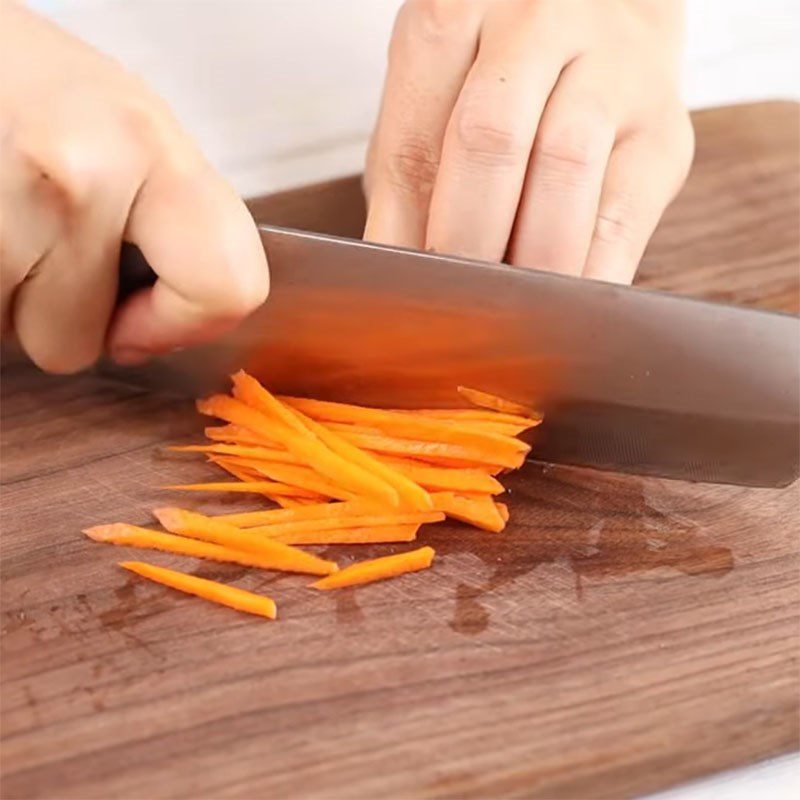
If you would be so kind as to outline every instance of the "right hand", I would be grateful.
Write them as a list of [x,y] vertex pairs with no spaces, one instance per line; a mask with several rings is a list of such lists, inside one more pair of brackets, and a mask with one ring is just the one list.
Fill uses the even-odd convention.
[[[267,263],[255,225],[243,203],[208,163],[159,98],[121,66],[16,3],[0,0],[0,320],[4,333],[13,333],[34,362],[49,372],[71,372],[91,365],[105,348],[118,363],[133,364],[180,346],[204,341],[230,327],[264,301],[269,287]],[[159,278],[153,287],[139,290],[115,309],[121,242],[136,244]]]

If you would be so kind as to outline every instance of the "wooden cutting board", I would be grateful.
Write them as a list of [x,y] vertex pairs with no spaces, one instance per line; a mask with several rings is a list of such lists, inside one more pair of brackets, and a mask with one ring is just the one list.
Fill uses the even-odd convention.
[[[496,537],[444,524],[424,537],[440,554],[433,571],[325,596],[306,590],[306,579],[189,563],[196,572],[274,595],[281,606],[278,623],[261,622],[129,577],[113,565],[131,552],[88,543],[80,528],[103,521],[149,522],[149,510],[166,502],[158,484],[205,474],[205,467],[163,452],[163,443],[189,439],[201,429],[190,404],[120,386],[96,377],[50,378],[22,365],[8,364],[2,378],[2,796],[6,798],[261,797],[285,798],[464,797],[616,797],[645,792],[798,747],[798,486],[780,491],[697,485],[534,465],[510,481],[513,525]],[[698,156],[691,179],[651,244],[639,282],[646,286],[777,309],[798,311],[798,106],[778,103],[719,109],[697,113]],[[347,182],[253,204],[273,220],[353,230],[360,214],[355,183]],[[180,564],[179,559],[152,556],[160,564]]]

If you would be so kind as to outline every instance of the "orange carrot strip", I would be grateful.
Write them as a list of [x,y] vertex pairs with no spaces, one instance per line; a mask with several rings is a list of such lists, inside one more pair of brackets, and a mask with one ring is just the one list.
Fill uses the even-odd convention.
[[457,469],[429,466],[419,463],[415,464],[406,459],[397,459],[387,456],[380,456],[381,459],[419,484],[429,490],[440,491],[473,492],[495,494],[501,494],[504,490],[502,484],[484,471],[479,469]]
[[460,466],[466,462],[472,465],[489,464],[514,469],[524,464],[525,454],[520,452],[511,454],[498,454],[454,444],[397,438],[384,435],[376,435],[342,432],[342,436],[352,443],[370,452],[409,456],[427,461],[433,460],[439,463],[448,463],[454,461]]
[[312,584],[313,588],[325,590],[367,583],[392,577],[409,572],[425,569],[431,565],[435,554],[433,548],[425,546],[416,550],[403,553],[360,562],[340,570],[336,575],[324,578]]
[[245,446],[268,446],[275,447],[275,443],[260,436],[240,426],[230,424],[218,426],[209,426],[205,427],[204,432],[207,438],[213,441],[230,443]]
[[416,523],[406,525],[394,525],[375,527],[340,528],[331,530],[303,531],[289,532],[276,537],[277,541],[293,545],[352,544],[364,544],[402,542],[414,541],[420,526]]
[[229,458],[208,455],[208,461],[220,467],[227,472],[235,477],[240,481],[247,482],[261,481],[262,477],[253,471],[231,462]]
[[427,491],[402,473],[388,466],[336,433],[297,410],[293,409],[290,413],[294,413],[303,424],[334,452],[376,475],[394,488],[402,501],[411,508],[423,510],[432,508],[432,501]]
[[434,493],[433,498],[435,507],[450,517],[468,523],[485,530],[493,532],[501,532],[505,527],[505,522],[492,497],[488,495],[477,495],[469,496],[450,493]]
[[122,523],[95,526],[82,531],[85,535],[95,541],[140,548],[156,550],[222,562],[229,562],[268,570],[297,571],[308,572],[312,574],[330,574],[338,568],[334,562],[318,559],[318,563],[306,563],[309,569],[296,570],[284,565],[284,561],[242,550],[237,550],[198,540],[152,530]]
[[302,572],[317,571],[330,562],[325,562],[316,556],[262,536],[257,536],[238,528],[194,512],[176,508],[162,508],[154,511],[155,517],[169,532],[213,543],[221,546],[255,553],[260,556],[271,559],[276,563],[281,564],[283,569]]
[[499,423],[518,426],[524,429],[536,426],[542,421],[539,417],[532,418],[522,415],[518,415],[480,408],[459,408],[457,409],[425,409],[401,412],[429,417],[437,419],[443,419],[461,423]]
[[274,523],[245,529],[248,534],[263,536],[280,539],[285,534],[307,531],[322,531],[351,528],[373,528],[413,524],[419,525],[443,521],[446,515],[442,512],[432,511],[430,512],[420,512],[389,514],[374,513],[370,515],[353,517],[343,516],[338,516],[327,519],[311,519],[280,523]]
[[218,395],[198,402],[198,410],[202,413],[219,417],[248,428],[258,434],[273,439],[324,476],[347,490],[370,497],[393,506],[398,506],[400,502],[399,496],[394,488],[333,452],[312,435],[304,435],[275,422],[260,412],[235,399],[225,396]]
[[280,399],[313,419],[324,422],[347,422],[375,427],[392,436],[472,447],[502,456],[511,456],[520,452],[528,452],[528,446],[514,438],[460,427],[457,423],[410,415],[379,409],[308,399],[289,397]]
[[526,417],[530,419],[542,421],[543,416],[540,412],[521,404],[478,390],[458,385],[457,390],[459,394],[472,404],[479,407],[510,414]]
[[304,465],[297,465],[233,457],[229,457],[228,461],[236,466],[241,466],[258,474],[261,479],[266,478],[304,489],[318,496],[334,498],[340,500],[354,499],[354,495],[328,480],[322,477],[312,469]]
[[278,496],[301,497],[316,497],[315,494],[297,487],[269,481],[241,481],[237,482],[226,481],[222,482],[211,482],[191,484],[165,485],[159,488],[168,490],[215,492],[254,493],[264,495],[268,497]]
[[381,507],[373,502],[361,500],[310,505],[302,508],[279,510],[274,509],[218,515],[212,518],[239,527],[246,528],[306,520],[327,520],[338,516],[349,517],[365,516],[371,514],[375,514]]
[[504,522],[504,523],[508,523],[510,516],[508,507],[505,503],[497,502],[496,506],[499,513]]
[[287,451],[279,449],[260,446],[248,446],[220,443],[207,445],[169,446],[170,450],[176,452],[193,452],[246,458],[267,460],[275,462],[295,464],[299,463],[297,458]]
[[177,571],[141,562],[127,561],[118,563],[118,565],[143,577],[166,586],[237,610],[275,620],[277,613],[276,603],[270,597],[263,596]]
[[239,371],[233,377],[235,396],[255,408],[275,417],[299,433],[309,436],[318,440],[332,452],[393,488],[401,500],[411,507],[421,509],[430,509],[433,505],[427,492],[404,476],[377,461],[374,457],[366,453],[317,422],[307,417],[301,412],[285,405],[277,399],[255,379],[243,371]]

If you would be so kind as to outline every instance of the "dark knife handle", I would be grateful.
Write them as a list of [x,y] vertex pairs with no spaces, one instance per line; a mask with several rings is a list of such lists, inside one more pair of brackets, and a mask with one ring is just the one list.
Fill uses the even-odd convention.
[[117,301],[118,305],[138,290],[150,287],[157,281],[157,275],[145,258],[138,246],[127,242],[123,242],[120,250],[119,279],[117,295]]

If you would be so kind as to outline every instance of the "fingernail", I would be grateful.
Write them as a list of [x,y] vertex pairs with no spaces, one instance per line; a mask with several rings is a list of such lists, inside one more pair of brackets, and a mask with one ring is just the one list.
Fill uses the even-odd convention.
[[120,366],[136,366],[144,363],[149,359],[150,355],[147,351],[135,348],[128,348],[124,347],[114,350],[111,354],[112,359]]

